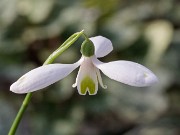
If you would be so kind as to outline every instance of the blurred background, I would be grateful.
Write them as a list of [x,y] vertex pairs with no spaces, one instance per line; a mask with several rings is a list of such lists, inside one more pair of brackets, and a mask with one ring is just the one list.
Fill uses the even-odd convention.
[[[99,0],[0,0],[0,135],[7,135],[9,129],[16,115],[25,96],[16,94],[9,91],[10,85],[26,72],[43,64],[47,57],[72,34],[84,29],[86,34],[90,37],[100,35],[107,37],[113,42],[114,50],[107,56],[100,59],[104,62],[116,60],[128,60],[140,63],[153,71],[159,77],[159,83],[151,87],[145,88],[137,88],[128,86],[111,80],[102,74],[104,84],[109,88],[105,90],[100,87],[97,96],[80,96],[75,88],[70,87],[75,81],[78,69],[62,80],[40,91],[35,92],[18,128],[17,135],[180,135],[180,0],[174,0]],[[82,37],[71,47],[58,58],[55,62],[66,63],[72,63],[77,61],[82,56],[79,50],[82,42]]]

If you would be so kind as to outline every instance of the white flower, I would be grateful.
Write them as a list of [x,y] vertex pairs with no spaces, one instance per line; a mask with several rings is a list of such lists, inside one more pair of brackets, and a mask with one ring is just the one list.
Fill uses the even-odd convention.
[[106,88],[101,79],[100,70],[108,77],[119,82],[133,86],[141,87],[148,86],[152,85],[158,81],[157,77],[148,69],[140,64],[128,61],[115,61],[106,63],[100,62],[97,58],[103,57],[110,53],[114,49],[110,40],[104,37],[100,36],[96,36],[89,39],[93,42],[95,49],[92,56],[88,57],[83,55],[79,61],[73,64],[51,64],[42,66],[32,70],[24,75],[14,83],[11,85],[10,90],[16,93],[27,93],[42,89],[56,82],[57,81],[62,79],[68,75],[80,65],[80,68],[76,79],[76,83],[72,86],[77,88],[80,95],[85,95],[88,91],[89,95],[95,95],[98,90],[98,81],[102,87]]

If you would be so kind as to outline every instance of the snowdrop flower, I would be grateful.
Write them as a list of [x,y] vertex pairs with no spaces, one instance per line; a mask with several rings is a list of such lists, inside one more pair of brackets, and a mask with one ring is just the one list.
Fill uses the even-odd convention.
[[100,36],[96,36],[84,41],[81,47],[81,51],[82,55],[81,59],[77,62],[73,64],[51,64],[42,66],[32,70],[24,75],[14,83],[11,85],[10,90],[16,93],[27,93],[42,89],[56,82],[57,81],[62,79],[68,75],[80,65],[80,68],[76,80],[75,84],[73,84],[73,87],[77,87],[78,91],[80,95],[86,95],[87,93],[90,95],[95,95],[98,90],[98,81],[102,88],[108,88],[103,84],[99,69],[107,76],[111,79],[121,82],[128,85],[139,87],[149,86],[157,82],[157,77],[148,69],[140,64],[128,61],[115,61],[106,63],[100,62],[97,58],[103,57],[110,53],[114,49],[110,40],[104,37]]

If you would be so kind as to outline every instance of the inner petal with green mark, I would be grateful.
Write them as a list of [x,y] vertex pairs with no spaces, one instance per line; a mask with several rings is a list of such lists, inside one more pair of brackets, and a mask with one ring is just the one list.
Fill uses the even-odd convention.
[[82,95],[85,95],[88,91],[89,93],[89,95],[93,95],[96,94],[95,83],[89,76],[86,76],[81,82],[80,91]]
[[97,68],[93,65],[91,57],[87,57],[83,56],[83,62],[82,62],[76,79],[76,83],[72,85],[74,86],[72,87],[76,87],[77,86],[78,91],[80,95],[87,95],[85,94],[93,95],[97,94],[98,88],[98,77],[96,72],[97,70]]

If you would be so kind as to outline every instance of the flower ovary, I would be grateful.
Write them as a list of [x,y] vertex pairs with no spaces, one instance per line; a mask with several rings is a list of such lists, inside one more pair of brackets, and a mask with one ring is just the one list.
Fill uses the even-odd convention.
[[86,40],[82,43],[81,47],[81,51],[82,55],[87,56],[85,57],[90,57],[94,55],[94,49],[95,51],[94,46],[94,45],[92,41],[90,40]]

